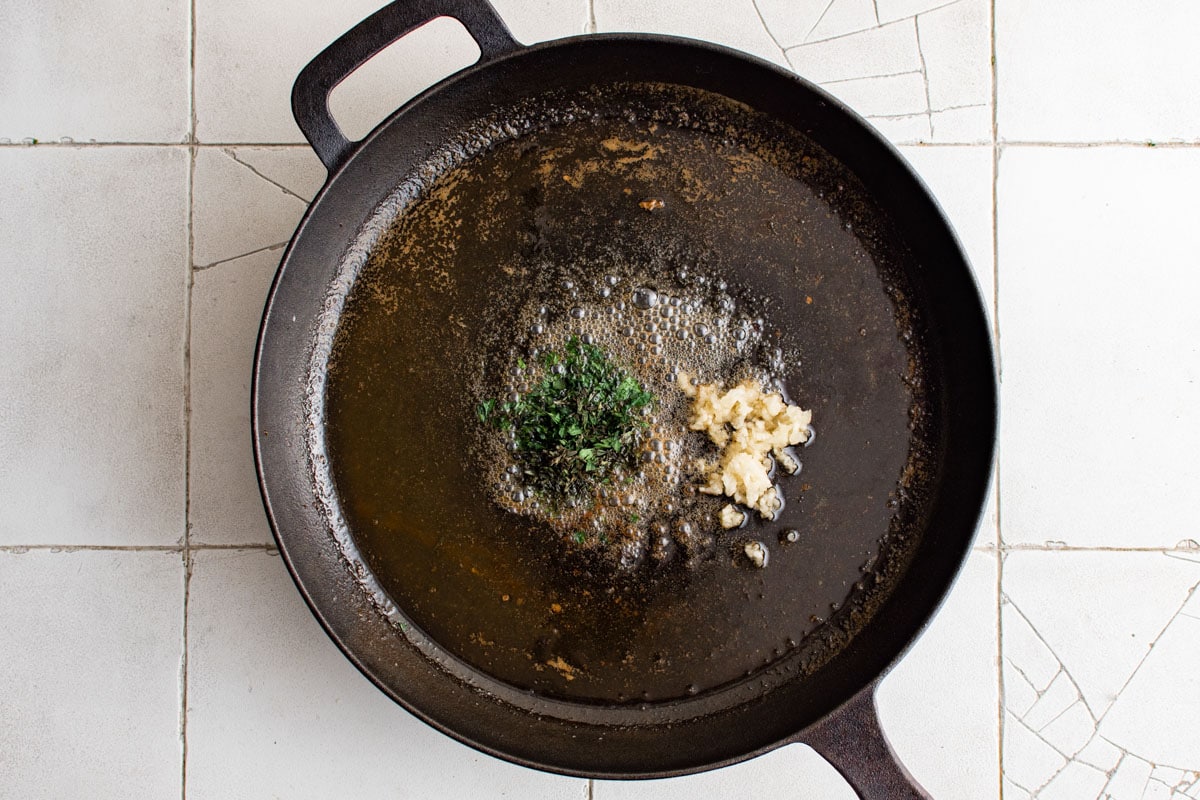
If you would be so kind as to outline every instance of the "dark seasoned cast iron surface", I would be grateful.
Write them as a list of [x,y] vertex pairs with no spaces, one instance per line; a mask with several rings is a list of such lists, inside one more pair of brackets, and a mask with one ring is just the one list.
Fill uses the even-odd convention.
[[[751,680],[761,683],[793,678],[825,662],[869,616],[904,563],[920,521],[913,518],[925,478],[931,404],[902,273],[911,267],[908,252],[856,179],[801,134],[715,96],[658,85],[637,85],[544,101],[554,114],[527,113],[490,148],[461,164],[452,158],[375,243],[347,298],[329,368],[325,408],[330,472],[352,542],[402,616],[467,665],[543,697],[608,704],[669,701]],[[784,482],[788,503],[778,521],[723,535],[714,557],[695,568],[647,569],[622,579],[564,552],[538,529],[492,505],[470,456],[481,430],[474,422],[472,384],[487,362],[520,338],[511,328],[512,308],[539,292],[551,295],[564,277],[589,286],[609,271],[642,270],[669,284],[680,266],[728,281],[749,306],[760,305],[771,337],[801,357],[784,381],[793,399],[813,411],[819,437],[803,454],[803,473]],[[734,565],[738,545],[753,534],[772,550],[767,570]],[[800,529],[802,541],[784,548],[775,536],[784,526]],[[649,214],[637,204],[648,196],[664,199],[665,209]],[[637,150],[605,148],[602,140],[638,143]],[[547,665],[558,658],[574,667],[571,677]]]

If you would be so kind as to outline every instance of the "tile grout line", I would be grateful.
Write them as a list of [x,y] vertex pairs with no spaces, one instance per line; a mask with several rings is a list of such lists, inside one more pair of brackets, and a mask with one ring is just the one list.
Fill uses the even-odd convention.
[[269,543],[259,542],[257,543],[226,544],[204,543],[196,543],[190,544],[188,549],[194,553],[200,551],[263,551],[267,553],[278,553],[278,547],[276,543],[272,542]]
[[0,552],[14,554],[45,551],[54,553],[63,552],[69,553],[78,552],[150,552],[181,553],[187,550],[192,551],[207,550],[211,551],[224,550],[261,550],[272,552],[277,550],[275,543],[253,543],[217,544],[195,543],[186,546],[182,543],[173,545],[109,545],[61,544],[0,545]]
[[1128,147],[1154,149],[1195,149],[1200,146],[1200,140],[1194,141],[1174,141],[1160,142],[1147,139],[1143,140],[1100,140],[1087,142],[1069,141],[1035,140],[1006,140],[997,143],[1004,148],[1045,148],[1084,149],[1106,147]]
[[0,148],[21,149],[90,149],[108,147],[131,147],[197,149],[236,148],[258,148],[269,149],[288,148],[305,149],[311,147],[303,142],[251,142],[245,141],[191,142],[186,138],[182,141],[104,141],[38,142],[34,143],[20,142],[0,142]]
[[[112,147],[177,148],[199,150],[224,148],[293,149],[307,150],[311,147],[303,142],[257,142],[253,141],[187,142],[136,141],[74,142],[29,142],[0,142],[0,149],[90,149]],[[1001,148],[1050,148],[1073,149],[1106,148],[1192,149],[1200,149],[1200,139],[1192,141],[1156,141],[1148,139],[1131,140],[1060,141],[1044,140],[1006,140],[995,143]],[[895,140],[892,144],[915,144],[936,147],[984,145],[992,143],[988,140],[938,142]],[[893,77],[920,73],[918,69],[895,74],[868,76],[824,82],[821,86],[860,80]],[[911,114],[890,115],[874,115],[874,118],[899,118],[924,116],[925,111]],[[976,107],[977,104],[936,110],[940,111]]]
[[[996,642],[997,732],[997,772],[995,777],[998,800],[1004,800],[1005,720],[1006,697],[1004,675],[1003,604],[1003,577],[1006,553],[1002,533],[1002,513],[1000,493],[1000,441],[997,435],[993,481],[996,507],[995,539],[996,543],[996,613],[995,618]],[[1002,372],[1000,358],[999,295],[999,214],[998,179],[1000,154],[998,128],[998,78],[996,22],[996,0],[990,0],[990,38],[991,116],[993,260],[993,334],[998,386]]]
[[[1003,601],[1003,576],[1006,554],[1003,548],[998,548],[995,555],[996,563],[996,583],[995,590],[996,611],[995,615],[996,645],[997,725],[997,770],[996,779],[998,790],[998,797],[1003,800],[1004,794],[1003,782],[1004,770],[1006,689],[1004,679]],[[999,514],[997,510],[997,536],[999,536]]]
[[180,687],[181,766],[181,799],[186,800],[187,784],[187,759],[188,755],[187,738],[189,634],[188,630],[190,595],[190,585],[193,568],[192,552],[190,548],[183,551],[184,569],[183,626],[182,633],[182,673]]
[[1195,555],[1198,549],[1193,545],[1183,543],[1190,540],[1184,540],[1173,546],[1092,546],[1057,544],[1040,544],[1024,543],[1001,545],[999,549],[1006,554],[1017,552],[1056,552],[1079,553],[1155,553],[1160,554],[1183,553]]
[[191,542],[191,466],[192,394],[191,390],[192,308],[194,277],[195,238],[194,233],[195,199],[195,177],[197,158],[196,67],[196,0],[190,0],[188,6],[189,65],[188,96],[189,122],[188,148],[189,166],[187,186],[187,266],[185,305],[184,385],[185,453],[185,479],[183,557],[184,567],[181,673],[180,684],[180,735],[181,741],[180,786],[181,800],[187,800],[188,741],[187,736],[188,709],[189,625],[190,587],[193,565]]
[[91,545],[45,544],[23,545],[0,545],[0,552],[14,554],[24,554],[30,552],[40,552],[45,551],[53,553],[66,552],[66,553],[100,551],[127,552],[181,552],[185,549],[182,544],[170,545]]

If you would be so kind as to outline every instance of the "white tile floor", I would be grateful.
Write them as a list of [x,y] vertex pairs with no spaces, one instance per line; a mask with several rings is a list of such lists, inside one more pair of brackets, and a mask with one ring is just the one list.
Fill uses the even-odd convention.
[[[52,0],[0,7],[0,554],[0,797],[387,798],[853,797],[848,785],[809,749],[797,745],[719,772],[658,783],[593,783],[533,773],[473,752],[415,721],[372,688],[322,635],[271,549],[248,448],[248,372],[259,312],[282,247],[324,177],[287,110],[291,80],[310,56],[382,2],[167,0],[153,5]],[[923,174],[959,230],[999,329],[1003,417],[997,492],[962,577],[942,613],[878,692],[883,725],[911,770],[939,800],[998,797],[1134,800],[1200,798],[1200,520],[1194,509],[1200,445],[1200,226],[1200,48],[1200,7],[1188,0],[1135,4],[1119,0],[638,0],[505,0],[496,4],[520,40],[530,42],[595,30],[655,31],[711,38],[799,71],[867,115]],[[362,132],[399,102],[473,57],[474,46],[457,25],[445,22],[402,42],[339,89],[333,107],[348,130]]]

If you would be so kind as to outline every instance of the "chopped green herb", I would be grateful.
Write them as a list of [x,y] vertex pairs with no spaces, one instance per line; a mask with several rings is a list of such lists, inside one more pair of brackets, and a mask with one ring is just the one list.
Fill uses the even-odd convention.
[[476,414],[481,422],[487,423],[495,409],[496,402],[493,398],[482,402],[476,407]]
[[592,490],[606,482],[617,467],[635,468],[638,449],[648,424],[642,413],[655,399],[638,381],[610,361],[602,349],[572,336],[561,353],[549,350],[541,358],[545,373],[538,384],[517,401],[498,405],[492,400],[481,403],[477,412],[480,421],[502,430],[514,429],[517,455],[529,486],[555,506],[566,500],[588,500]]
[[527,364],[523,358],[518,357],[517,363],[518,369],[524,370],[527,368]]
[[578,544],[583,544],[586,539],[586,533],[581,530],[576,530],[573,534],[574,541]]
[[630,514],[629,518],[629,522],[635,524],[639,522],[640,518],[639,514],[633,513],[635,514]]

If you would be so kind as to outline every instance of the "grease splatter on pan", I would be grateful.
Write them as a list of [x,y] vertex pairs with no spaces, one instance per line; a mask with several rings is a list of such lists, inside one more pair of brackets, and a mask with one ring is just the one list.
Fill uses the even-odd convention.
[[[717,454],[705,435],[688,430],[690,402],[677,385],[680,373],[721,381],[751,378],[770,387],[780,382],[785,366],[785,353],[763,339],[765,321],[733,297],[725,281],[682,268],[669,275],[632,274],[617,263],[600,276],[581,285],[569,279],[534,296],[513,313],[514,336],[501,374],[480,373],[475,387],[482,424],[471,453],[495,502],[510,512],[525,515],[552,531],[565,549],[585,548],[620,571],[631,571],[681,558],[690,566],[714,555],[722,528],[718,518],[722,502],[697,490],[702,483],[697,465]],[[518,403],[557,371],[567,372],[560,360],[571,349],[592,348],[651,396],[629,446],[635,463],[624,463],[611,475],[600,475],[584,496],[558,498],[536,488],[518,445],[518,433],[502,410]]]
[[[608,705],[670,702],[815,669],[854,636],[907,563],[934,430],[918,325],[899,277],[908,252],[856,179],[801,134],[720,98],[672,86],[616,86],[581,98],[552,98],[553,115],[529,114],[468,158],[448,158],[398,212],[348,285],[322,397],[329,474],[355,551],[402,618],[470,666],[537,696]],[[714,371],[765,370],[818,420],[821,433],[778,519],[715,536],[707,559],[648,558],[645,567],[622,578],[586,550],[566,552],[536,524],[499,506],[481,476],[475,406],[500,384],[521,348],[539,346],[526,336],[531,312],[567,291],[597,292],[610,274],[624,287],[647,288],[669,297],[706,299],[715,285],[737,306],[728,319],[758,321],[756,352],[743,360],[713,364]],[[772,548],[769,569],[745,569],[746,545],[753,539]],[[636,365],[648,340],[630,337],[623,346]]]

